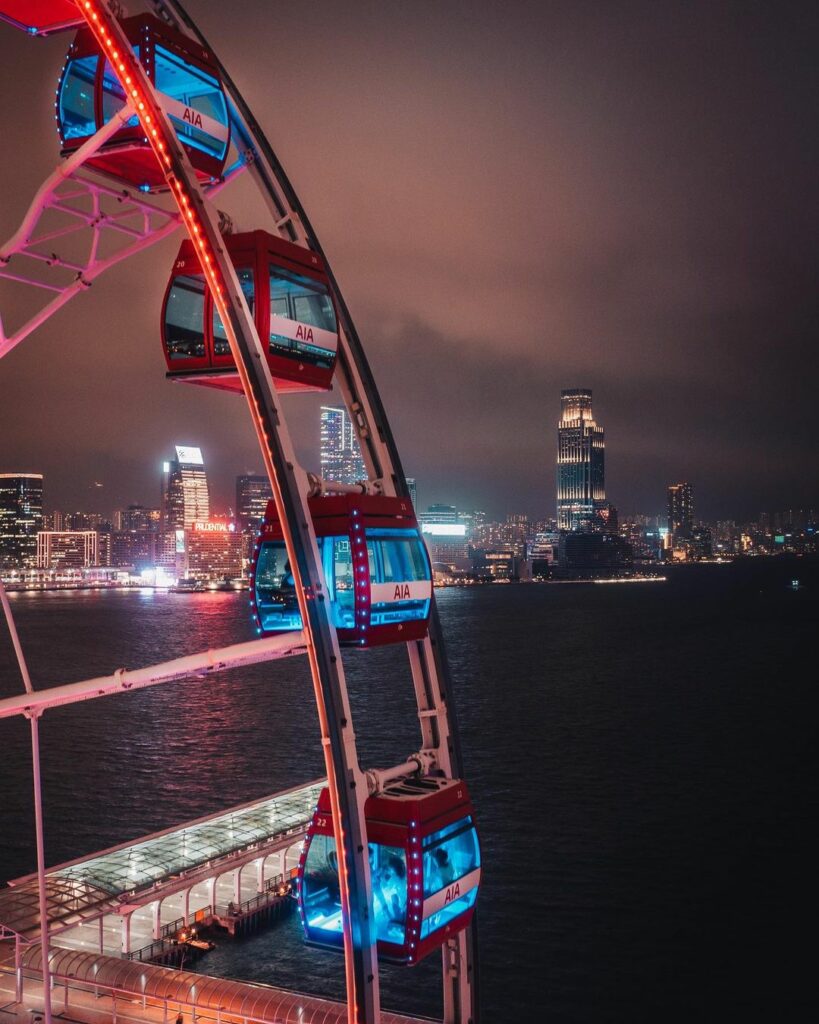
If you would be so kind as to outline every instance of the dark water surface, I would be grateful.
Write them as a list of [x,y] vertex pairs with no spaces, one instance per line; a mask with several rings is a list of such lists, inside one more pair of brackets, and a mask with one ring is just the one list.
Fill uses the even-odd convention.
[[[763,1013],[773,1021],[801,1020],[816,1001],[808,988],[814,918],[807,894],[815,889],[807,842],[815,819],[816,647],[819,576],[806,562],[773,560],[727,566],[680,567],[665,584],[501,586],[439,592],[471,786],[479,814],[485,873],[480,905],[481,997],[484,1022],[734,1020]],[[311,683],[305,665],[295,660],[55,710],[42,721],[47,861],[57,863],[322,775]],[[36,688],[45,687],[251,638],[245,596],[113,593],[14,595],[13,604]],[[346,659],[362,760],[367,765],[392,765],[418,746],[411,687],[401,651],[357,652]],[[203,971],[340,995],[341,959],[304,948],[295,916],[287,925],[243,941],[225,941],[200,964]],[[28,725],[16,719],[0,723],[0,881],[30,872],[34,866]],[[412,970],[383,970],[384,1004],[431,1015],[439,1011],[438,957]],[[0,695],[20,690],[8,637],[0,635]],[[796,592],[786,585],[795,576],[806,585]]]

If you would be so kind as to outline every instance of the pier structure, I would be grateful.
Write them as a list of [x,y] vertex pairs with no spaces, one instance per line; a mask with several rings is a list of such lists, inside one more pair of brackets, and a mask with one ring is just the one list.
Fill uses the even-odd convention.
[[[303,840],[323,783],[318,781],[254,801],[50,869],[46,874],[49,933],[51,946],[143,960],[156,959],[184,930],[217,922],[232,932],[247,916],[259,914],[289,895],[291,875],[297,866]],[[21,947],[40,938],[37,874],[15,880],[0,892],[0,925],[9,939],[17,937],[18,960]]]
[[[169,1024],[180,1013],[193,1024],[305,1024],[309,1021],[344,1024],[348,1009],[343,1003],[263,985],[218,978],[153,963],[174,947],[185,930],[215,923],[233,932],[250,918],[291,899],[289,886],[324,779],[212,814],[55,867],[46,872],[49,931],[49,987],[54,1009],[67,1019],[84,1024],[139,1022],[146,1024]],[[37,874],[16,879],[0,892],[0,1010],[10,1023],[38,1024],[43,1006],[42,955]],[[414,1018],[382,1011],[382,1024],[412,1024]]]

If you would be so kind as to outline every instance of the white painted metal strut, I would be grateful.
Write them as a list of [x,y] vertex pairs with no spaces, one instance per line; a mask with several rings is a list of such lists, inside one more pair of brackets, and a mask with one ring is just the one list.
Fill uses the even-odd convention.
[[[32,760],[33,791],[35,811],[35,837],[37,858],[38,900],[41,927],[40,940],[42,947],[44,1024],[52,1024],[51,984],[49,974],[49,925],[47,907],[46,873],[44,843],[44,828],[40,763],[39,724],[39,712],[26,714],[30,721]],[[31,698],[34,692],[26,660],[19,639],[13,615],[2,580],[0,580],[0,601],[13,644],[27,698]],[[19,966],[19,942],[15,941],[15,963]]]
[[[155,205],[130,190],[78,175],[82,168],[135,112],[127,103],[114,117],[54,171],[37,191],[19,228],[0,249],[0,277],[55,294],[36,314],[14,332],[7,335],[0,317],[0,357],[4,356],[45,322],[77,294],[88,289],[96,278],[116,264],[165,237],[179,226],[180,216]],[[90,236],[85,258],[81,261],[61,257],[55,252],[42,249],[45,244],[81,234]],[[131,242],[105,258],[99,258],[101,236],[107,230],[125,236]],[[47,280],[30,269],[31,262],[75,274],[72,280]],[[63,218],[59,226],[35,234],[37,228],[52,213]],[[133,216],[141,217],[142,229],[118,222]],[[102,208],[103,199],[120,207],[113,215]],[[90,205],[86,210],[80,204],[84,202]]]
[[[83,167],[134,113],[133,106],[127,105],[73,154],[60,164],[37,191],[19,228],[0,248],[0,278],[54,294],[53,298],[16,330],[7,335],[0,315],[0,358],[8,353],[77,295],[89,289],[96,279],[119,263],[166,238],[180,227],[181,215],[132,189],[118,186]],[[81,260],[70,259],[43,247],[58,240],[74,240],[88,235],[86,256]],[[46,280],[29,267],[29,262],[56,270],[73,272],[73,279]],[[106,234],[120,236],[122,246],[105,257],[100,256],[101,241]],[[241,162],[233,171],[208,189],[208,195],[213,197],[246,168]],[[61,219],[49,230],[43,226],[52,213]]]
[[203,677],[233,669],[298,655],[306,655],[306,639],[301,630],[269,637],[194,654],[135,670],[120,669],[109,675],[17,695],[0,700],[0,719],[20,715],[40,714],[52,708],[131,691],[192,677]]

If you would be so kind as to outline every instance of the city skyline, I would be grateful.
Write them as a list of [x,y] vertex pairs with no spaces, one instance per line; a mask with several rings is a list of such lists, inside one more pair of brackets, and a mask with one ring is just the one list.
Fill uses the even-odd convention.
[[[496,496],[484,505],[457,500],[458,481],[450,481],[449,488],[435,493],[430,482],[422,481],[426,507],[452,505],[463,512],[480,511],[493,521],[503,521],[508,515],[526,515],[531,521],[554,519],[565,529],[575,529],[582,520],[604,515],[610,506],[625,517],[645,516],[671,519],[671,492],[676,487],[687,487],[690,502],[691,483],[657,482],[655,504],[639,508],[619,500],[607,501],[604,429],[594,419],[591,388],[563,388],[559,393],[560,414],[556,443],[551,453],[545,451],[544,473],[547,484],[557,465],[557,483],[543,505],[535,506],[531,498],[519,506],[501,505]],[[317,411],[319,427],[317,445],[305,465],[316,467],[324,477],[348,484],[367,477],[349,417],[344,407],[321,405]],[[260,473],[227,471],[217,473],[200,469],[207,514],[192,513],[188,518],[207,518],[211,513],[245,518],[251,505],[258,513],[269,494],[269,484]],[[106,488],[94,479],[82,503],[72,504],[53,497],[40,472],[0,468],[7,478],[34,475],[40,479],[43,510],[64,513],[90,513],[115,519],[129,507],[161,507],[167,491],[169,472],[174,462],[160,461],[162,475],[158,502],[150,495],[137,495],[120,484],[125,500],[111,504]],[[770,506],[742,512],[732,509],[698,517],[701,522],[733,521],[752,522],[779,512],[814,509],[819,502],[789,503],[783,494]],[[572,501],[565,496],[566,513],[561,520],[561,479],[566,494],[588,490],[585,513],[569,509]],[[575,461],[579,467],[588,455],[591,475],[584,486],[571,476]],[[190,453],[200,468],[204,462],[201,447],[176,445],[178,466],[179,453]],[[407,476],[413,494],[417,496],[418,476]],[[710,503],[701,499],[698,487],[698,509]],[[240,492],[246,487],[254,494],[245,496]],[[575,437],[579,423],[583,437]],[[424,511],[415,499],[416,512]],[[166,443],[164,451],[174,446]]]
[[[135,497],[124,483],[120,491],[127,496],[123,502],[110,504],[103,488],[95,487],[88,490],[88,500],[72,504],[53,498],[43,474],[26,471],[0,472],[10,478],[33,476],[42,480],[42,507],[46,515],[56,513],[67,519],[89,516],[119,529],[117,520],[127,520],[131,509],[138,519],[151,512],[159,518],[161,511],[161,488],[155,496]],[[523,515],[532,522],[553,520],[557,523],[555,491],[545,506],[530,510],[522,507],[502,506],[497,502],[490,502],[486,507],[453,500],[453,491],[443,491],[427,499],[427,487],[422,479],[420,485],[425,496],[423,503],[413,502],[417,513],[425,512],[434,507],[452,506],[461,514],[483,513],[488,521],[503,522],[511,516]],[[221,518],[231,516],[242,522],[244,517],[237,490],[240,481],[247,481],[254,491],[253,496],[246,498],[255,510],[267,502],[260,495],[269,491],[269,482],[261,473],[228,473],[229,479],[217,479],[214,487],[215,473],[207,472],[207,485],[210,492],[218,495],[215,501],[211,498],[209,515]],[[698,493],[696,522],[716,523],[723,522],[749,523],[764,522],[772,517],[807,513],[817,508],[819,501],[801,503],[787,502],[785,494],[766,508],[752,509],[746,513],[729,511],[716,514],[700,514],[700,502]],[[657,487],[657,499],[651,507],[630,507],[615,501],[603,503],[613,506],[621,518],[652,518],[660,521],[669,520],[670,488],[680,486],[691,488],[691,484],[673,484],[667,481]],[[414,477],[406,477],[412,489],[416,493],[420,482]],[[554,459],[546,468],[546,474],[554,471]],[[66,525],[65,529],[83,529],[87,527]]]
[[[259,0],[247,0],[244,28],[262,47],[284,53],[272,105],[265,72],[245,68],[247,96],[300,188],[366,345],[407,470],[423,482],[425,500],[504,510],[547,507],[552,493],[542,468],[553,434],[552,395],[576,381],[592,388],[612,446],[607,468],[609,495],[622,510],[662,507],[668,481],[691,479],[704,517],[752,515],[767,507],[815,504],[812,379],[808,367],[816,299],[812,281],[814,141],[808,132],[811,64],[800,22],[756,7],[741,17],[699,2],[670,12],[634,2],[614,9],[520,3],[465,23],[457,7],[430,8],[421,19],[396,6],[342,10],[323,3],[273,26]],[[173,237],[107,276],[3,361],[4,467],[42,471],[59,502],[80,508],[103,485],[106,506],[153,500],[153,472],[142,453],[160,452],[172,437],[193,436],[207,453],[220,504],[228,504],[233,474],[261,470],[243,399],[166,381],[158,322],[179,239]],[[60,37],[29,47],[9,32],[0,36],[0,53],[11,81],[37,82],[31,101],[9,110],[9,135],[27,139],[28,181],[10,160],[0,174],[6,200],[0,218],[3,237],[59,156],[50,105],[66,42]],[[340,398],[334,394],[286,398],[288,419],[303,435],[298,448],[307,469],[318,439],[316,409]],[[221,39],[227,64],[241,63],[231,12],[213,0],[198,0],[197,11],[207,34]],[[309,31],[321,80],[300,81],[298,52]],[[498,92],[486,53],[503,55],[509,83]],[[409,53],[425,52],[424,89]],[[372,89],[371,54],[380,53],[378,89]],[[349,62],[336,61],[337,38],[351,48]],[[451,89],[452,53],[458,54],[458,89]],[[481,152],[484,174],[474,174],[474,152]],[[325,160],[328,133],[334,146],[332,167]],[[42,130],[32,131],[35,110],[42,111]],[[361,114],[341,133],[350,108]]]

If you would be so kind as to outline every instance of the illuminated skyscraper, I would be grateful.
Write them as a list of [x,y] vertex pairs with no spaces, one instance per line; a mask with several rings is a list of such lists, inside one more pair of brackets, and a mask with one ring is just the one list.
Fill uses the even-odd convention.
[[322,477],[342,483],[351,484],[368,478],[353,425],[345,409],[336,407],[321,407],[321,436],[320,457]]
[[418,506],[417,503],[417,484],[415,478],[406,477],[406,481],[410,498],[414,509],[417,511]]
[[196,447],[176,445],[176,459],[163,464],[162,507],[162,531],[169,535],[172,531],[191,528],[194,522],[210,519],[209,492],[201,449]]
[[601,510],[605,508],[604,430],[594,422],[592,407],[592,393],[590,389],[570,389],[561,391],[561,417],[558,428],[557,481],[557,507],[558,529],[591,533],[602,528]]
[[693,493],[691,485],[685,482],[668,486],[668,529],[673,539],[691,537],[694,524]]
[[23,473],[0,473],[0,569],[33,567],[36,563],[37,553],[37,533],[43,529],[43,474]]
[[259,526],[264,517],[268,502],[273,497],[271,485],[267,476],[257,475],[243,475],[236,478],[236,507],[235,511],[242,531],[252,530],[258,531]]

